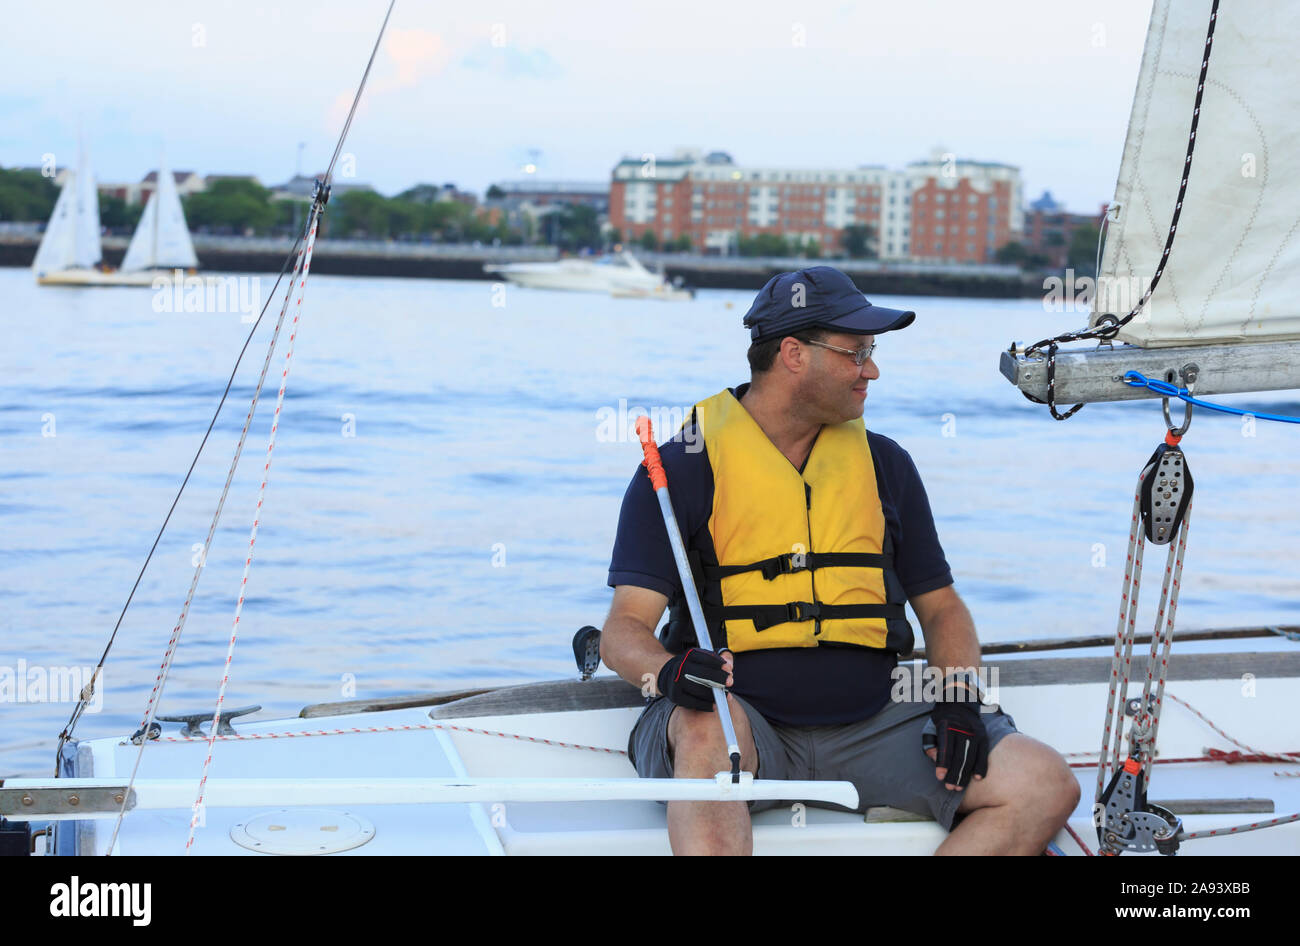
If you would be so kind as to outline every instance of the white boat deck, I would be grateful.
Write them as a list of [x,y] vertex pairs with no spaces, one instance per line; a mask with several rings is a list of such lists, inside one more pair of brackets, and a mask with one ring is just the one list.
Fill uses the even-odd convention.
[[[372,728],[374,732],[218,741],[209,778],[397,778],[401,777],[630,778],[635,775],[625,755],[468,731],[474,729],[622,751],[638,707],[434,719],[425,707],[323,717],[234,723],[243,736]],[[375,828],[373,839],[341,854],[668,854],[664,806],[658,802],[589,801],[578,803],[386,804],[331,807],[368,820]],[[944,840],[939,825],[885,808],[857,814],[808,807],[799,819],[788,806],[754,816],[756,854],[929,854]],[[1300,812],[1300,763],[1203,763],[1155,765],[1150,800],[1264,799],[1273,813],[1228,812],[1183,815],[1186,832],[1237,825]],[[1295,677],[1268,677],[1270,657],[1261,653],[1255,679],[1170,680],[1167,691],[1193,705],[1238,740],[1264,751],[1300,751],[1300,727],[1293,712]],[[1001,688],[1001,704],[1022,730],[1065,753],[1096,752],[1107,694],[1102,682]],[[118,841],[120,854],[183,853],[190,816],[189,809],[129,812]],[[1208,746],[1230,752],[1237,748],[1183,706],[1168,699],[1159,730],[1159,758],[1201,757]],[[1300,854],[1300,822],[1245,834],[1184,843],[1179,855]],[[207,742],[173,741],[178,727],[168,724],[164,739],[146,746],[140,778],[193,778],[196,791]],[[257,853],[233,842],[232,829],[276,808],[208,808],[195,840],[195,854],[236,855]],[[82,743],[77,775],[126,780],[138,747],[116,738]],[[1095,768],[1076,769],[1083,796],[1070,824],[1091,849],[1097,848],[1091,819]],[[113,821],[79,821],[82,853],[104,854]],[[1067,855],[1082,854],[1078,844],[1063,831],[1054,842]],[[294,807],[294,797],[284,797],[281,806]]]

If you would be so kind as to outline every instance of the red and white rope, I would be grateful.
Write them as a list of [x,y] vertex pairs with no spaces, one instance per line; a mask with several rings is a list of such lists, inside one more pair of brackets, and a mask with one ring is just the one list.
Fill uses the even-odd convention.
[[[1172,544],[1167,559],[1155,629],[1153,633],[1142,700],[1134,725],[1141,736],[1135,750],[1141,745],[1146,748],[1140,753],[1144,761],[1144,777],[1148,785],[1159,724],[1163,698],[1168,672],[1168,660],[1171,648],[1175,615],[1181,583],[1181,578],[1192,503],[1189,498],[1182,517],[1177,542]],[[1151,692],[1154,684],[1155,688],[1154,700]]]
[[304,250],[300,248],[285,296],[249,407],[216,509],[199,556],[199,560],[181,611],[170,638],[142,719],[142,728],[146,729],[153,721],[156,703],[159,699],[185,624],[189,609],[206,562],[206,557],[221,516],[247,437],[292,295],[293,284],[298,281],[304,258]]
[[[558,747],[585,750],[627,756],[626,750],[578,744],[532,736],[449,724],[417,724],[409,725],[362,727],[261,733],[241,733],[218,735],[216,741],[234,741],[356,734],[436,730],[460,732],[506,738]],[[209,741],[209,737],[170,736],[161,738],[162,742],[184,743]]]
[[1281,761],[1300,762],[1300,754],[1284,753],[1268,753],[1248,745],[1238,740],[1227,733],[1207,717],[1184,700],[1170,693],[1169,698],[1183,706],[1207,724],[1217,733],[1235,745],[1251,754],[1267,756],[1271,756],[1274,761]]
[[[1113,657],[1106,715],[1104,721],[1103,740],[1098,764],[1097,799],[1102,798],[1112,761],[1121,758],[1122,717],[1116,717],[1117,699],[1122,703],[1121,692],[1126,696],[1130,676],[1132,644],[1134,637],[1144,542],[1139,545],[1141,486],[1145,473],[1139,475],[1138,487],[1135,494],[1118,623]],[[1114,730],[1112,747],[1112,726]]]
[[1223,836],[1261,829],[1272,826],[1300,821],[1300,812],[1292,815],[1276,818],[1262,822],[1255,822],[1228,828],[1209,829],[1182,835],[1181,840],[1187,840],[1219,836]]
[[[1146,476],[1156,476],[1157,469],[1154,465],[1140,474],[1135,495],[1113,661],[1095,798],[1100,801],[1109,777],[1119,770],[1124,758],[1122,747],[1122,715],[1127,699],[1144,549],[1146,544],[1141,522],[1141,490]],[[1142,696],[1130,730],[1130,754],[1142,759],[1144,780],[1149,781],[1160,711],[1168,670],[1168,663],[1191,509],[1190,499],[1179,525],[1177,540],[1170,545],[1147,665]]]
[[[161,697],[198,583],[236,471],[262,390],[293,292],[294,284],[299,278],[303,266],[305,248],[299,250],[284,299],[250,403],[249,410],[242,427],[222,491],[200,553],[199,560],[180,614],[174,627],[147,703],[141,726],[142,736],[128,785],[132,785],[137,777],[145,746],[150,742],[148,735],[153,724]],[[126,810],[125,801],[115,822],[108,849],[109,856],[114,848]]]
[[269,476],[269,470],[285,396],[285,392],[298,326],[300,320],[306,279],[310,269],[319,220],[319,204],[313,208],[313,215],[304,251],[304,256],[289,339],[269,437],[262,481],[259,488],[246,559],[228,645],[227,653],[208,740],[208,752],[204,762],[198,792],[194,803],[185,850],[188,856],[192,851],[196,828],[200,819],[205,788],[229,676],[245,594]]
[[1086,856],[1094,856],[1094,853],[1068,823],[1065,824],[1065,829],[1074,839],[1082,849]]

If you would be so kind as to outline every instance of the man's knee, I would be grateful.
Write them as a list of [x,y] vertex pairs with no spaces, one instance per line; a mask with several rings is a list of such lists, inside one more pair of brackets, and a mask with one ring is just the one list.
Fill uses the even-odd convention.
[[1001,740],[991,753],[988,777],[983,782],[971,783],[960,810],[964,812],[983,807],[1005,805],[1032,813],[1064,820],[1077,805],[1081,794],[1077,779],[1062,756],[1049,746],[1020,733],[1013,733]]
[[1014,790],[1024,807],[1030,807],[1044,815],[1063,820],[1076,808],[1081,796],[1081,790],[1077,779],[1064,758],[1049,745],[1022,736],[1026,741],[1018,764],[1019,774]]
[[[668,723],[668,743],[676,777],[709,777],[728,768],[727,747],[717,711],[703,712],[679,706],[674,708]],[[743,708],[729,695],[728,702],[742,757],[742,768],[753,773],[756,767],[756,755],[752,736]]]

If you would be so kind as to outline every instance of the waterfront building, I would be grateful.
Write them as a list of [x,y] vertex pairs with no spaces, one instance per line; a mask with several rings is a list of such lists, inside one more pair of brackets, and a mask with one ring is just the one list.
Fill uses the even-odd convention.
[[728,153],[680,149],[666,158],[649,154],[623,158],[611,172],[609,221],[631,243],[651,231],[661,246],[688,237],[694,251],[727,256],[737,252],[740,240],[771,233],[804,244],[815,241],[825,256],[845,255],[849,227],[871,227],[870,253],[883,260],[979,263],[992,261],[999,247],[1022,238],[1023,216],[1019,168],[1010,165],[959,159],[939,149],[929,158],[896,170],[876,165],[845,168],[749,167],[736,164]]

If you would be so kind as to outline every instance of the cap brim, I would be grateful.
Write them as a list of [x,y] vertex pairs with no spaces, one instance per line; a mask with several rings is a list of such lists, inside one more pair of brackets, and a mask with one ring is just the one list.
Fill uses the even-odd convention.
[[915,312],[911,311],[897,310],[869,304],[852,313],[825,324],[837,331],[853,334],[876,334],[903,329],[915,320]]

